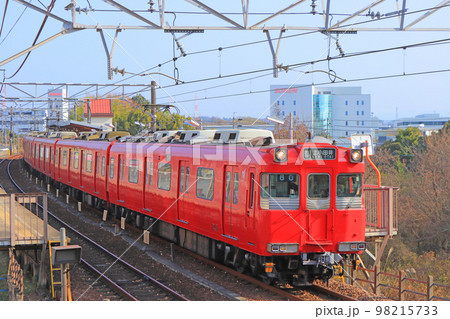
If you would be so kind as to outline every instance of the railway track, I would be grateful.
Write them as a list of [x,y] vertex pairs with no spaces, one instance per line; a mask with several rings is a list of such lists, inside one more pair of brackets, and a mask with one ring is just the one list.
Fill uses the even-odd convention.
[[[299,292],[303,292],[305,290],[301,288],[287,289],[266,284],[260,280],[251,276],[239,272],[227,266],[218,263],[194,253],[184,248],[175,245],[176,250],[189,255],[200,261],[208,264],[212,267],[220,269],[231,274],[236,277],[251,283],[264,289],[272,292],[290,301],[306,301],[306,297],[299,296]],[[316,295],[320,295],[319,298],[327,300],[352,301],[356,301],[356,299],[322,286],[314,284],[313,286],[306,288],[310,291],[317,292],[312,294]],[[165,241],[165,240],[157,237],[157,240]]]
[[[159,301],[168,300],[188,300],[185,296],[173,290],[147,274],[126,262],[120,258],[78,231],[49,211],[48,214],[53,227],[57,228],[65,227],[67,234],[71,239],[72,243],[77,244],[83,247],[83,257],[81,261],[82,265],[95,275],[97,279],[92,285],[94,285],[99,279],[106,284],[125,300],[155,300]],[[14,188],[23,194],[23,191],[15,181],[11,175],[10,168],[12,161],[9,161],[6,168],[9,179],[13,185],[6,189],[2,186],[7,192],[14,192]],[[0,165],[5,165],[3,160]]]

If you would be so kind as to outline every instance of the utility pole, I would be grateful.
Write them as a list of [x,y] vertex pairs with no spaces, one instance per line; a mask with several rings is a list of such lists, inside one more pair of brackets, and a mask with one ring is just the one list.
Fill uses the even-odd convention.
[[235,126],[235,113],[237,112],[233,112],[232,123],[232,127],[234,130]]
[[156,89],[156,81],[151,81],[151,118],[152,116],[151,123],[151,131],[154,132],[156,131]]
[[[60,265],[61,277],[61,301],[66,301],[68,300],[67,295],[67,279],[66,264],[62,264]],[[66,244],[66,232],[65,228],[60,228],[60,246],[65,246]]]
[[91,110],[90,99],[87,99],[87,123],[89,123],[90,125],[91,121]]
[[11,105],[10,112],[10,132],[9,136],[10,140],[9,139],[10,149],[10,155],[13,155],[13,123],[13,118],[12,120],[13,114],[13,109]]

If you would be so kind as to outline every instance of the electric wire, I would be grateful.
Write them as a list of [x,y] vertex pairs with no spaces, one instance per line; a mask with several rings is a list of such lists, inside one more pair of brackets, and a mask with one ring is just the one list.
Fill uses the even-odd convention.
[[2,21],[0,29],[0,39],[1,37],[1,36],[3,28],[4,22],[6,15],[8,5],[9,1],[10,0],[6,0],[5,5]]
[[[341,81],[316,83],[317,86],[323,85],[345,83],[359,82],[366,81],[377,80],[394,78],[412,76],[424,75],[442,73],[450,72],[450,69],[442,69],[440,70],[426,71],[402,74],[395,74],[379,76],[369,77],[364,78],[346,79],[345,81]],[[266,93],[272,91],[269,89],[265,89],[257,91],[236,93],[224,95],[216,96],[211,96],[203,98],[191,99],[186,100],[178,101],[178,103],[189,102],[201,100],[208,100],[224,98],[235,97],[245,95]],[[304,84],[306,85],[293,86],[290,88],[299,88],[311,86],[311,84]]]
[[[450,38],[443,39],[400,46],[361,52],[352,53],[348,53],[343,56],[328,57],[321,59],[308,61],[304,62],[295,63],[282,67],[287,69],[310,65],[311,64],[315,64],[323,62],[328,62],[331,60],[336,60],[350,58],[354,57],[387,52],[398,50],[402,50],[406,48],[423,47],[432,44],[450,44]],[[270,71],[273,71],[273,67],[267,68],[248,71],[236,73],[225,75],[221,75],[221,77],[212,77],[200,79],[189,81],[184,81],[183,85],[227,78]],[[167,85],[159,88],[167,88],[172,87],[175,85]],[[199,89],[200,92],[204,89]]]
[[[239,44],[211,49],[204,50],[188,53],[187,52],[185,56],[200,54],[217,51],[217,50],[221,51],[226,49],[230,49],[267,42],[267,40],[259,40],[261,41],[256,41]],[[365,21],[354,23],[347,25],[341,26],[341,29],[346,27],[360,24],[365,23],[369,23],[375,21],[379,21],[384,19],[388,19],[397,17],[397,15],[391,15],[393,16],[384,17],[374,20]],[[134,74],[134,75],[115,83],[127,80],[140,75],[150,70],[164,65],[173,61],[175,63],[172,59],[167,61],[144,71]],[[450,6],[450,4],[437,7],[421,9],[415,11],[405,12],[405,16],[427,11],[434,8],[442,8]],[[313,30],[315,31],[310,31],[283,37],[283,39],[307,35],[324,31]],[[211,78],[211,80],[220,78],[224,78],[222,76],[214,78]],[[166,86],[164,87],[159,87],[156,89],[166,88],[172,86]],[[274,68],[261,70],[264,71],[272,70]],[[337,14],[330,14],[331,17]],[[175,66],[174,75],[177,69]],[[330,62],[331,58],[326,61]],[[311,64],[318,62],[310,62]],[[167,11],[166,11],[166,13],[172,13]],[[331,59],[337,59],[335,57]],[[329,70],[330,73],[333,70]],[[239,74],[235,76],[243,75]],[[188,82],[191,83],[196,83],[194,82]],[[402,47],[407,47],[406,45]],[[146,90],[141,91],[145,92]]]
[[[36,43],[45,25],[48,18],[48,17],[46,14],[36,36],[33,42],[32,46],[34,46]],[[7,79],[11,79],[12,78],[20,71],[30,55],[32,51],[29,51],[27,54],[19,67],[13,75],[9,77],[7,77]],[[52,1],[48,7],[47,8],[47,12],[51,12],[54,6],[56,0],[52,0]]]
[[[26,10],[27,10],[28,7],[26,5],[24,9],[22,12],[15,22],[6,35],[0,43],[1,46],[3,42],[7,39],[9,35],[21,18]],[[31,2],[31,1],[32,0],[28,1]]]
[[[221,49],[226,49],[239,47],[249,45],[260,43],[264,43],[267,41],[266,40],[258,41],[240,44],[227,47],[221,47]],[[187,54],[190,55],[198,54],[208,52],[215,51],[218,49],[209,49],[211,50],[206,50],[189,53]],[[303,35],[319,32],[322,31],[312,31],[309,32],[293,35],[285,37],[285,38]],[[431,9],[431,8],[408,12],[406,12],[405,15],[412,14],[424,11]],[[211,80],[218,79],[216,78],[209,78],[204,80],[192,81],[185,84],[194,83],[200,81]],[[399,15],[392,15],[394,16],[383,17],[374,21],[378,21],[384,19],[393,18]],[[162,65],[163,64],[157,64],[159,65],[139,73],[143,73]],[[246,72],[245,72],[243,73],[236,74],[232,76],[237,76],[247,74],[251,74]],[[363,21],[365,22],[354,23],[353,25],[371,22],[373,21]],[[132,76],[125,79],[121,80],[115,83],[119,83],[135,76]],[[450,5],[445,5],[438,7],[432,7],[435,8],[439,8],[446,7],[450,6]],[[425,44],[425,43],[421,45],[437,45],[441,43]],[[173,61],[169,60],[164,63],[165,64]],[[270,69],[265,69],[261,71],[272,70]],[[402,46],[403,49],[406,46]],[[310,62],[311,64],[316,62]],[[202,89],[198,91],[206,90]],[[368,54],[366,53],[360,53],[363,54]],[[23,10],[25,11],[27,7]],[[292,67],[296,65],[291,65]],[[246,81],[245,79],[241,81]],[[382,52],[383,50],[379,51]],[[79,93],[75,94],[78,95]],[[338,59],[337,58],[332,59]],[[168,13],[170,12],[165,12]],[[306,63],[301,63],[304,64]]]

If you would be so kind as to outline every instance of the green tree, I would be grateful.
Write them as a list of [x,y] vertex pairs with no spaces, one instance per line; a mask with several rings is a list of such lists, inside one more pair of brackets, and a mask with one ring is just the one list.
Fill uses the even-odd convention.
[[84,119],[84,103],[82,102],[80,102],[75,105],[76,115],[75,117],[73,111],[70,113],[69,118],[71,120],[79,121],[83,121]]
[[394,164],[398,171],[404,172],[407,167],[411,161],[412,156],[413,157],[416,150],[423,148],[423,135],[421,131],[416,127],[410,127],[404,130],[402,129],[399,130],[395,140],[386,142],[380,147],[380,151],[386,151],[395,156],[395,160]]
[[[127,100],[112,99],[112,107],[114,115],[113,122],[117,124],[117,130],[123,130],[128,132],[133,135],[137,134],[143,128],[135,123],[136,122],[143,124],[148,128],[152,120],[150,108],[145,106],[151,104],[146,98],[139,94]],[[157,124],[157,130],[177,130],[182,128],[185,120],[190,118],[183,115],[160,109],[156,112]],[[182,129],[189,130],[193,128],[189,126]]]

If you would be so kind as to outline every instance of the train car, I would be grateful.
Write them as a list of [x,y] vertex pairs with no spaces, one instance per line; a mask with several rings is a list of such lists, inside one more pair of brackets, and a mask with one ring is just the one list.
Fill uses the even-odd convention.
[[[100,206],[107,208],[118,218],[122,218],[204,256],[233,266],[239,270],[251,273],[268,282],[279,281],[298,286],[311,284],[315,278],[326,279],[333,275],[334,267],[346,258],[351,258],[365,250],[365,213],[363,197],[364,164],[361,150],[352,150],[325,143],[309,143],[289,145],[275,145],[267,142],[274,138],[263,135],[263,143],[255,148],[254,137],[236,144],[213,137],[214,143],[203,144],[187,143],[129,143],[93,141],[58,141],[55,154],[66,154],[67,166],[77,151],[82,161],[79,173],[83,181],[75,182],[72,173],[61,165],[55,181],[101,200]],[[227,132],[227,137],[237,138],[238,134]],[[31,160],[31,166],[40,164]],[[96,188],[99,183],[105,187]]]
[[47,176],[47,183],[50,178],[54,178],[53,162],[53,158],[56,144],[59,139],[34,138],[31,144],[31,152],[33,156],[31,160],[35,169],[40,172],[45,176]]
[[104,141],[89,142],[82,140],[59,140],[56,146],[54,172],[55,180],[60,188],[64,189],[68,187],[66,192],[79,200],[84,200],[88,203],[97,206],[105,206],[108,199],[107,194],[107,178],[106,169],[109,156],[108,152],[113,143]]

